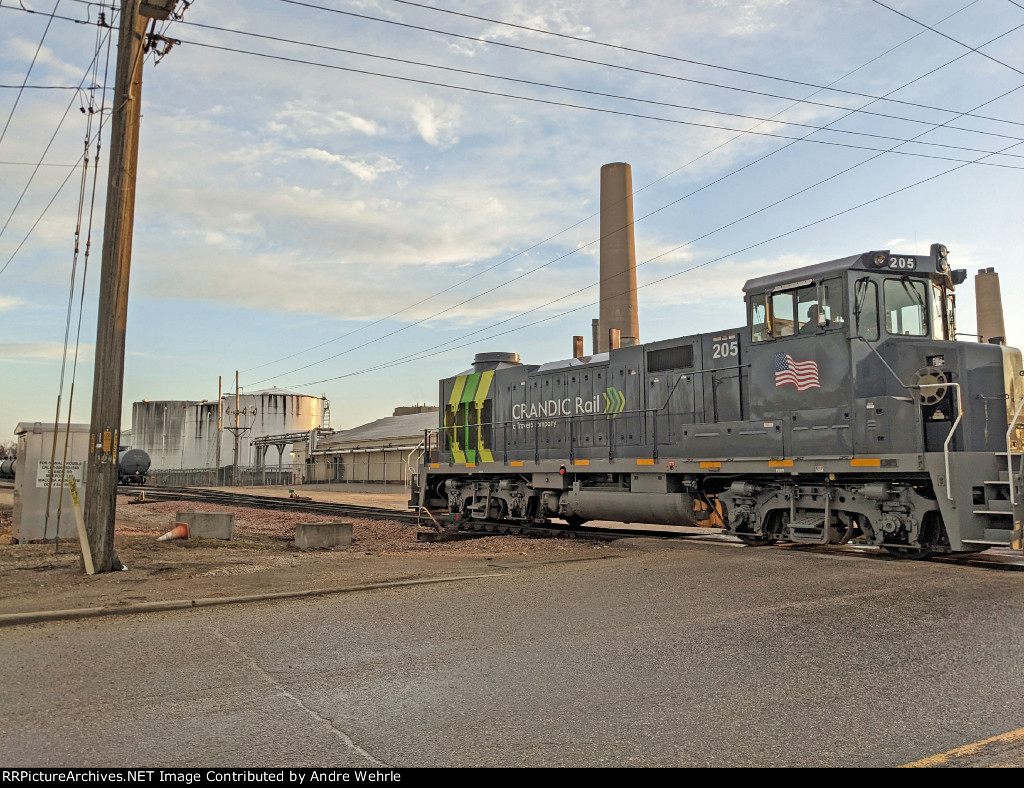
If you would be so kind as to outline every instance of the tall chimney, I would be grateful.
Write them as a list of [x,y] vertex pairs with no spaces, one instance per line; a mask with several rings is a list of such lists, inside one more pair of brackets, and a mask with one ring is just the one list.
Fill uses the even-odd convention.
[[976,307],[979,341],[985,343],[1005,344],[1006,340],[1000,289],[998,275],[992,267],[985,269],[980,269],[975,278]]
[[584,336],[573,336],[573,358],[578,359],[582,358],[584,355]]
[[639,344],[639,338],[636,285],[636,268],[633,223],[632,185],[631,168],[628,163],[610,163],[601,167],[600,210],[600,329],[598,335],[601,342],[600,352],[608,351],[608,330],[619,329],[623,347]]

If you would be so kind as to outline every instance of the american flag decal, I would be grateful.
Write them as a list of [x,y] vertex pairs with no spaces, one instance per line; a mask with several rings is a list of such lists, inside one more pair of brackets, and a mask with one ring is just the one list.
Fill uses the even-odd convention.
[[782,386],[791,384],[799,391],[820,387],[817,364],[814,360],[796,361],[787,353],[775,353],[775,383],[777,388]]

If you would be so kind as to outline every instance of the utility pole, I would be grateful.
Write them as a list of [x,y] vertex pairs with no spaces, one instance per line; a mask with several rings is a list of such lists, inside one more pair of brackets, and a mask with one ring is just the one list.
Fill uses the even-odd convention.
[[145,30],[150,18],[169,18],[178,0],[146,0],[141,14],[139,0],[122,0],[114,92],[103,242],[87,483],[84,517],[93,565],[97,574],[122,569],[113,545],[118,475],[118,447],[120,435],[128,296],[134,217]]

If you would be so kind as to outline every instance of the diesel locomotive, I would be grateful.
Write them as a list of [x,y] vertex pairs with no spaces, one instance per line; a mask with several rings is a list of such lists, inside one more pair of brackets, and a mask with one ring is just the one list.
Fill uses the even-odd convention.
[[947,247],[934,243],[928,256],[877,250],[750,280],[744,285],[747,325],[538,365],[522,364],[515,353],[479,353],[471,370],[440,380],[439,427],[428,434],[413,486],[414,502],[456,528],[480,523],[565,529],[596,521],[718,528],[752,546],[786,543],[873,545],[904,558],[1022,546],[1022,418],[1024,367],[1020,351],[1002,344],[957,340],[955,290],[968,272],[950,269]]

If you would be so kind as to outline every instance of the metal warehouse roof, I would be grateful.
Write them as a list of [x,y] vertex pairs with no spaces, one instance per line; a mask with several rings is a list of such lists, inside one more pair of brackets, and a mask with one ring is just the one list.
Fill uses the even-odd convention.
[[347,430],[339,431],[321,441],[320,448],[326,448],[333,445],[363,441],[376,441],[392,438],[408,439],[413,437],[421,440],[424,430],[438,427],[440,415],[436,412],[410,414],[383,418],[367,424]]

